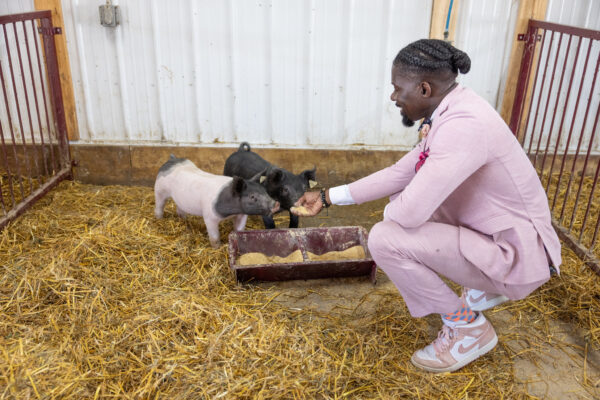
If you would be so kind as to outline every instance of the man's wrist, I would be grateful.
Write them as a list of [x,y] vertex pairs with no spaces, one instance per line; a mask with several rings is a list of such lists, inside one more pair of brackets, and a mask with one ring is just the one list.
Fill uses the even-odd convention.
[[320,195],[322,203],[325,208],[327,208],[331,206],[331,202],[329,198],[328,199],[328,194],[326,190],[322,188],[320,191]]

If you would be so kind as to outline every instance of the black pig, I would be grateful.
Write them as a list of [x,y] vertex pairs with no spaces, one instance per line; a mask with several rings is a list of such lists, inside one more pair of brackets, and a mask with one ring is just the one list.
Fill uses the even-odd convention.
[[[289,210],[294,204],[306,191],[310,187],[316,185],[315,179],[316,167],[311,170],[306,170],[296,175],[284,169],[273,165],[255,153],[251,151],[250,145],[246,142],[242,142],[237,151],[230,155],[226,161],[224,169],[224,175],[229,176],[239,176],[248,179],[262,172],[261,183],[265,188],[270,197],[276,200],[280,203],[280,210]],[[262,216],[265,228],[270,229],[276,227],[272,215]],[[290,217],[289,228],[298,228],[299,218],[290,212]]]

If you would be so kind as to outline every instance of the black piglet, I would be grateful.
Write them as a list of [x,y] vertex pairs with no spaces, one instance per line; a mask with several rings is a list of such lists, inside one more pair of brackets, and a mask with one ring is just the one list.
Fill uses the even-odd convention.
[[[311,170],[306,170],[297,175],[285,169],[276,166],[270,163],[257,154],[251,151],[250,145],[246,142],[242,142],[237,151],[230,155],[226,161],[223,174],[227,176],[239,176],[245,178],[250,178],[262,172],[261,183],[265,188],[270,197],[276,200],[280,203],[280,210],[289,210],[294,204],[308,189],[313,187],[317,184],[316,179],[316,167]],[[272,216],[263,216],[265,228],[270,229],[274,228],[275,224]],[[290,217],[289,228],[298,228],[299,218],[290,212]]]

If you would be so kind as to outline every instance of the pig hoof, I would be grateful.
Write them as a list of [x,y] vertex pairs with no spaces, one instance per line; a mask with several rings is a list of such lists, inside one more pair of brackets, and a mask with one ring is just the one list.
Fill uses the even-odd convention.
[[220,247],[220,241],[221,240],[217,239],[216,240],[210,239],[210,243],[213,248],[216,249]]
[[158,219],[162,219],[163,215],[163,213],[161,212],[155,212],[155,214],[154,214],[157,220]]

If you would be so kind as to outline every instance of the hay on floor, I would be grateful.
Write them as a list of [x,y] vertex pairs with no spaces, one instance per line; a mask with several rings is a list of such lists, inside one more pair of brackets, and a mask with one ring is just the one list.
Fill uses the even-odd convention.
[[[170,204],[162,221],[153,217],[154,200],[151,188],[86,185],[65,181],[0,234],[0,398],[190,398],[231,399],[244,398],[289,399],[310,398],[454,399],[529,398],[515,376],[512,364],[515,354],[501,344],[492,352],[456,373],[434,375],[415,369],[409,362],[412,352],[432,340],[432,327],[439,323],[438,318],[412,319],[397,292],[382,292],[376,287],[342,312],[323,312],[290,306],[277,300],[285,289],[278,285],[237,285],[229,271],[225,245],[212,250],[201,218],[181,220]],[[566,258],[562,275],[527,299],[507,306],[538,319],[560,318],[572,320],[588,331],[591,346],[599,346],[599,279],[577,261]],[[224,244],[232,225],[223,222],[220,236]],[[251,219],[249,228],[261,228],[259,221]],[[548,340],[542,333],[531,341]],[[366,302],[372,302],[368,312],[363,307]]]

